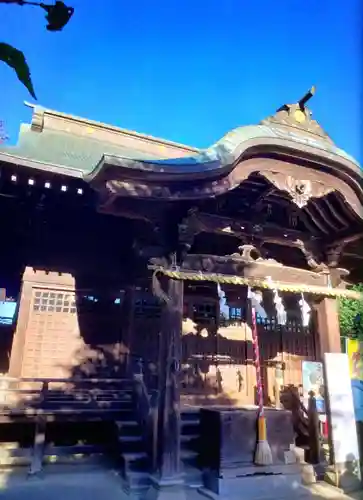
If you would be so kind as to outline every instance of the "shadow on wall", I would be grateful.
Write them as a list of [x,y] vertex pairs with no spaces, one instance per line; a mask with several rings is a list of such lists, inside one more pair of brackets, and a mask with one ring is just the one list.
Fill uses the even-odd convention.
[[[14,382],[11,388],[18,391],[12,393],[7,405],[17,408],[18,414],[11,417],[21,437],[17,441],[28,443],[33,431],[29,431],[28,423],[34,430],[35,416],[39,407],[63,416],[56,422],[47,424],[46,440],[49,446],[82,442],[82,446],[94,440],[107,441],[111,449],[115,444],[115,422],[124,403],[124,396],[130,397],[136,417],[141,426],[147,422],[158,399],[148,397],[158,389],[158,360],[160,332],[163,319],[160,305],[147,289],[130,287],[120,291],[120,278],[116,275],[111,281],[107,275],[101,279],[76,275],[75,280],[75,291],[62,289],[55,290],[50,284],[33,289],[27,336],[28,347],[23,358],[23,366],[32,377],[35,367],[40,377],[69,379],[63,382],[51,382],[42,386],[40,382],[28,383],[26,388]],[[247,333],[240,341],[240,329],[233,326],[207,330],[199,325],[190,326],[183,331],[181,378],[182,393],[191,395],[195,404],[216,404],[235,405],[240,403],[239,396],[243,389],[253,385],[240,367],[248,365],[254,371],[252,363],[252,345]],[[129,277],[128,282],[137,282],[135,277]],[[273,345],[277,352],[280,343]],[[19,415],[23,420],[19,425]]]
[[[55,290],[51,286],[33,289],[27,334],[27,348],[23,358],[23,368],[29,369],[29,376],[36,365],[39,376],[45,379],[12,381],[2,404],[9,416],[8,423],[0,427],[0,447],[11,439],[14,446],[24,451],[28,458],[32,456],[32,470],[37,471],[41,465],[41,458],[33,464],[34,457],[44,453],[48,461],[57,457],[94,454],[101,451],[118,460],[120,453],[116,422],[122,418],[136,422],[139,427],[146,449],[151,449],[153,421],[157,404],[159,335],[162,319],[161,305],[152,299],[148,290],[139,289],[136,295],[134,287],[121,292],[108,284],[76,277],[76,291]],[[225,405],[234,403],[225,395]],[[52,418],[47,419],[46,414],[53,414]],[[36,440],[34,445],[34,427],[36,431]]]
[[214,325],[197,324],[191,318],[185,317],[183,323],[181,389],[184,402],[188,404],[200,405],[231,405],[236,406],[254,402],[254,397],[250,387],[253,382],[251,378],[252,359],[248,360],[248,353],[251,353],[252,343],[248,340],[242,340],[248,336],[247,329],[238,325],[216,329]]

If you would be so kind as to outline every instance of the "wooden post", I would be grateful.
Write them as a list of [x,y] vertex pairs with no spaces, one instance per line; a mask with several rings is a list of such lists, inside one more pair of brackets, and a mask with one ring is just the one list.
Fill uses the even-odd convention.
[[320,356],[323,361],[324,354],[328,352],[337,353],[341,352],[340,330],[339,323],[339,319],[337,307],[337,300],[334,298],[326,297],[319,302],[316,306],[317,318],[317,328],[319,340]]
[[126,364],[125,368],[126,372],[132,367],[133,363],[133,348],[134,320],[135,296],[135,286],[130,286],[126,288],[122,308],[125,318],[125,326],[122,333],[121,345],[123,350],[122,354],[126,354]]
[[329,388],[324,357],[325,353],[341,353],[340,329],[337,303],[337,299],[325,297],[315,306],[316,312],[316,324],[318,339],[318,344],[320,360],[324,363],[325,393],[325,403],[328,425],[328,431],[329,453],[330,457],[334,456],[332,433],[332,422],[330,410],[329,393]]
[[283,385],[283,365],[281,362],[277,362],[275,366],[275,407],[279,409],[282,407],[281,402],[281,389]]
[[309,441],[309,462],[312,464],[319,464],[321,455],[320,430],[320,424],[318,412],[317,410],[315,394],[311,391],[309,394],[308,407],[308,419]]
[[171,498],[185,499],[184,482],[181,469],[180,452],[180,442],[181,426],[179,376],[181,357],[181,346],[183,303],[183,282],[170,279],[167,279],[166,293],[168,300],[164,303],[161,324],[159,355],[159,393],[157,415],[157,437],[155,441],[156,445],[156,469],[152,477],[152,486],[149,492],[148,498],[169,500]]
[[44,416],[38,415],[36,421],[34,442],[32,456],[29,473],[31,475],[37,474],[41,472],[43,467],[44,452],[45,444],[45,440],[46,420]]
[[[42,471],[44,455],[45,442],[46,422],[46,418],[44,415],[38,414],[36,418],[35,432],[33,450],[30,468],[29,474],[34,475],[39,473]],[[42,399],[41,406],[45,406],[45,400],[49,389],[48,382],[43,382],[41,393]]]

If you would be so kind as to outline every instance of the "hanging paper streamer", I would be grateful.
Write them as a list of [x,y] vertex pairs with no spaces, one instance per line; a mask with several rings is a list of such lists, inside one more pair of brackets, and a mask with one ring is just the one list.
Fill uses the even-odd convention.
[[301,292],[301,298],[299,302],[301,313],[303,327],[308,327],[310,322],[311,316],[311,308],[307,302],[306,302],[303,294]]
[[265,310],[261,304],[263,300],[263,297],[261,292],[252,291],[249,287],[248,290],[248,298],[249,298],[251,302],[251,306],[255,309],[255,311],[263,320],[267,319],[267,315]]
[[223,317],[228,320],[230,315],[229,312],[229,308],[227,304],[227,301],[225,293],[221,287],[219,283],[217,283],[217,291],[219,299],[220,316]]
[[[284,306],[283,301],[276,288],[272,288],[273,294],[273,300],[275,305],[277,321],[279,325],[285,326],[287,322],[287,314]],[[273,283],[271,277],[267,277],[266,280],[272,285]]]

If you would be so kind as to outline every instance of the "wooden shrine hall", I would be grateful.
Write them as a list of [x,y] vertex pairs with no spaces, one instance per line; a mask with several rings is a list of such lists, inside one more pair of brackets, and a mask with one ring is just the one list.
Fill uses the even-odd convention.
[[[281,107],[276,113],[256,125],[237,127],[209,148],[202,150],[35,106],[30,124],[22,124],[17,145],[0,147],[0,213],[3,235],[1,246],[0,285],[17,304],[14,320],[1,326],[1,371],[14,379],[56,380],[60,379],[127,380],[136,372],[143,375],[145,392],[159,394],[159,408],[183,409],[217,405],[235,406],[255,403],[255,380],[250,326],[246,317],[247,292],[252,289],[260,292],[266,317],[257,314],[265,405],[276,406],[276,365],[282,367],[282,385],[302,386],[302,360],[320,360],[325,352],[340,352],[340,340],[337,299],[342,296],[362,298],[347,285],[362,280],[363,206],[362,174],[359,163],[338,147],[313,118],[306,104],[313,94],[309,91],[298,103]],[[178,420],[168,419],[169,433],[179,433]],[[280,305],[285,316],[281,324],[277,318]]]

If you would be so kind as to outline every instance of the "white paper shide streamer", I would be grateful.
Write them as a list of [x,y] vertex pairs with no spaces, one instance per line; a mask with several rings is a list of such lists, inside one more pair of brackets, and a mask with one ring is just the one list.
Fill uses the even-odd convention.
[[299,302],[301,313],[303,327],[308,327],[310,322],[311,316],[311,308],[307,302],[306,302],[303,294],[301,294],[301,298]]
[[252,291],[250,287],[248,287],[248,298],[249,300],[250,298],[252,307],[253,307],[260,318],[264,320],[267,319],[267,315],[265,310],[262,305],[263,297],[261,292],[257,291]]
[[271,277],[267,277],[266,280],[270,285],[272,289],[273,293],[273,300],[275,305],[277,321],[279,325],[285,326],[287,322],[287,314],[281,297],[279,294],[277,289],[273,288],[273,283]]

